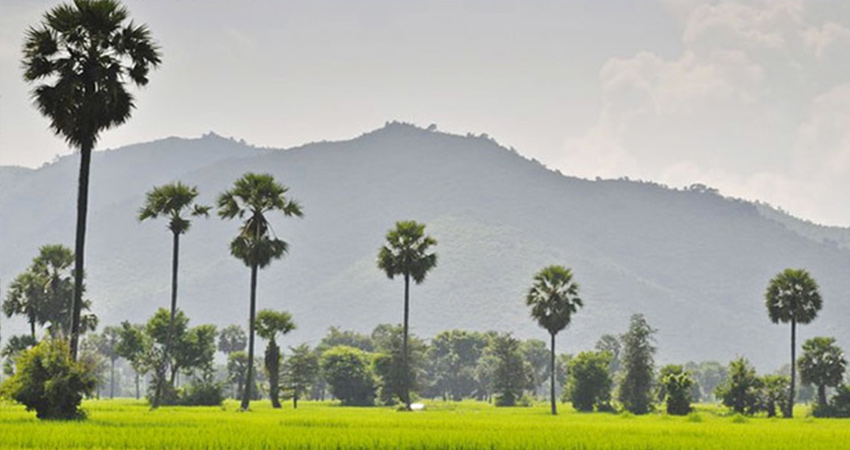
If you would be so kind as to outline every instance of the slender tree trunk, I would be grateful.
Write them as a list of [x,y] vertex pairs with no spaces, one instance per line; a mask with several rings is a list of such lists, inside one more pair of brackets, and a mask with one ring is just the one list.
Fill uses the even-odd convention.
[[818,385],[818,401],[820,406],[823,407],[827,406],[826,387],[826,385],[820,384],[822,385]]
[[279,379],[280,357],[280,350],[275,341],[271,339],[266,350],[267,354],[266,355],[267,369],[269,380],[269,393],[272,406],[274,409],[282,408],[279,400]]
[[36,341],[36,333],[35,320],[36,319],[32,318],[31,319],[29,322],[30,326],[31,336],[34,342]]
[[[164,387],[165,377],[167,370],[169,356],[172,344],[174,323],[176,317],[177,299],[178,266],[179,244],[179,233],[173,231],[172,273],[171,294],[171,301],[170,314],[166,342],[158,371],[162,375],[157,377],[157,385],[152,408],[155,409],[159,407],[161,403],[162,392]],[[170,384],[174,385],[175,374],[172,372]]]
[[795,343],[796,337],[796,318],[792,314],[791,325],[791,375],[790,392],[788,400],[788,409],[786,417],[791,419],[793,416],[793,410],[795,399],[796,371],[796,347]]
[[251,271],[250,300],[249,325],[248,360],[245,387],[243,393],[241,404],[242,411],[248,410],[250,404],[251,394],[253,383],[254,342],[255,334],[256,291],[257,279],[257,271],[258,269],[256,264],[252,264]]
[[74,284],[74,292],[72,304],[70,347],[72,360],[77,361],[80,332],[80,320],[82,305],[84,270],[84,254],[86,227],[90,165],[93,142],[88,140],[81,145],[81,158],[78,185],[77,214],[75,249]]
[[293,409],[297,409],[298,399],[298,390],[296,389],[293,395]]
[[135,374],[135,396],[136,400],[140,400],[140,377],[138,371],[134,370]]
[[550,333],[551,337],[551,344],[550,367],[550,389],[551,411],[553,415],[557,415],[557,411],[555,391],[555,339],[556,333]]
[[110,399],[114,399],[115,381],[115,359],[111,357],[110,378]]
[[410,371],[408,365],[408,341],[409,319],[409,274],[405,273],[404,280],[405,284],[404,301],[404,313],[403,336],[402,359],[403,372],[402,381],[402,394],[406,409],[409,410],[411,409],[409,386],[409,379]]

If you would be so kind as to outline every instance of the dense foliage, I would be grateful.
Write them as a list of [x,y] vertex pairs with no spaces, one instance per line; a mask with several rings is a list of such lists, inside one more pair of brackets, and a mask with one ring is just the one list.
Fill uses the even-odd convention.
[[653,335],[656,331],[648,323],[642,314],[636,314],[632,316],[629,328],[622,338],[622,376],[619,387],[618,399],[625,409],[635,414],[645,414],[653,410],[654,370],[654,354],[656,349],[653,343]]
[[568,387],[565,393],[565,399],[569,399],[576,410],[586,412],[596,410],[610,410],[611,391],[613,383],[610,373],[610,366],[612,358],[610,353],[604,352],[582,352],[570,360],[568,368]]

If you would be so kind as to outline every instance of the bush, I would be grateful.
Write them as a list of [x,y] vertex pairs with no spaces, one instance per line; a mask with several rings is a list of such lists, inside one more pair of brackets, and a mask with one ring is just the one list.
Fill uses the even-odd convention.
[[665,389],[666,396],[665,400],[667,413],[671,415],[687,415],[691,410],[691,388],[694,383],[690,374],[679,367],[679,372],[666,373],[661,381]]
[[359,349],[346,346],[337,346],[325,352],[322,357],[321,362],[322,373],[330,388],[331,393],[346,406],[373,406],[377,387],[371,369],[371,363],[369,355]]
[[564,398],[569,399],[576,410],[584,412],[590,412],[595,408],[602,410],[610,403],[612,382],[609,368],[612,357],[609,352],[582,352],[568,363],[568,386],[564,393]]
[[222,383],[207,381],[194,381],[187,386],[182,388],[179,393],[178,404],[185,406],[220,406],[224,400],[224,387]]
[[742,357],[729,363],[729,376],[725,382],[716,388],[715,393],[725,406],[730,407],[736,414],[753,414],[759,411],[759,395],[763,382],[756,374],[755,369],[751,367],[748,361]]
[[96,384],[96,376],[92,367],[82,362],[75,362],[71,359],[69,346],[64,340],[54,339],[46,339],[34,347],[22,353],[17,360],[17,371],[15,375],[4,382],[1,390],[3,395],[24,405],[28,411],[35,410],[38,419],[80,419],[86,417],[80,406],[83,397],[92,393]]

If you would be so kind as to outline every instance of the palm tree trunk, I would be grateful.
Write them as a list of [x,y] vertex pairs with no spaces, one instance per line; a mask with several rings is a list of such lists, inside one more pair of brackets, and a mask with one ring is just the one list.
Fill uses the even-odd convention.
[[[162,359],[158,370],[161,376],[157,377],[157,385],[152,406],[152,410],[160,407],[164,381],[167,369],[169,354],[172,343],[173,329],[176,316],[177,294],[177,284],[179,245],[179,233],[173,231],[172,275],[171,298],[171,305],[169,321],[166,342],[163,352]],[[172,374],[170,383],[174,385],[174,375]]]
[[35,318],[31,318],[29,321],[31,334],[33,341],[36,341],[36,333],[35,322]]
[[826,385],[822,384],[818,386],[818,401],[820,406],[822,407],[826,407],[827,405],[826,389]]
[[140,386],[139,388],[140,380],[139,372],[134,370],[135,374],[135,397],[138,401],[140,398]]
[[795,357],[796,351],[795,345],[796,335],[796,318],[792,314],[791,325],[791,375],[790,392],[788,400],[788,409],[786,417],[791,419],[793,416],[793,410],[795,398],[796,368],[796,361]]
[[296,391],[293,396],[293,409],[297,409],[298,397],[298,392],[296,388]]
[[249,407],[253,382],[254,345],[255,331],[256,294],[257,276],[257,264],[252,264],[251,271],[250,301],[249,324],[248,362],[245,385],[241,404],[241,408],[243,411],[248,409]]
[[74,292],[72,306],[70,348],[72,360],[77,361],[80,330],[80,320],[82,304],[84,269],[84,254],[88,197],[88,191],[91,155],[94,143],[90,140],[86,140],[81,146],[81,158],[78,185],[77,214],[75,249],[74,284]]
[[557,410],[555,394],[555,339],[556,333],[551,333],[551,344],[550,367],[550,389],[551,411],[553,415],[557,415]]
[[409,319],[409,274],[405,273],[404,282],[405,282],[404,303],[404,313],[403,336],[402,359],[403,372],[402,379],[402,394],[406,409],[410,411],[411,407],[409,388],[409,379],[410,371],[408,365],[408,341]]

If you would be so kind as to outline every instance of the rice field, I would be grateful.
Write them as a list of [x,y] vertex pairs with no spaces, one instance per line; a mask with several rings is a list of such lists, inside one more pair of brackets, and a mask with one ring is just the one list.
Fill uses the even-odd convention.
[[465,402],[459,404],[434,402],[419,412],[399,412],[390,408],[347,408],[328,403],[304,402],[294,411],[289,404],[281,410],[274,410],[265,402],[254,402],[251,412],[239,412],[237,402],[228,402],[222,407],[188,408],[165,408],[151,412],[145,403],[133,400],[103,400],[84,403],[90,418],[81,422],[41,422],[21,407],[7,403],[0,404],[0,449],[421,449],[660,449],[850,449],[850,420],[807,418],[801,407],[800,417],[791,420],[730,416],[711,406],[705,406],[691,416],[675,417],[658,414],[638,417],[625,414],[580,414],[563,405],[561,414],[555,417],[548,414],[548,404],[525,408],[496,408],[483,403]]

